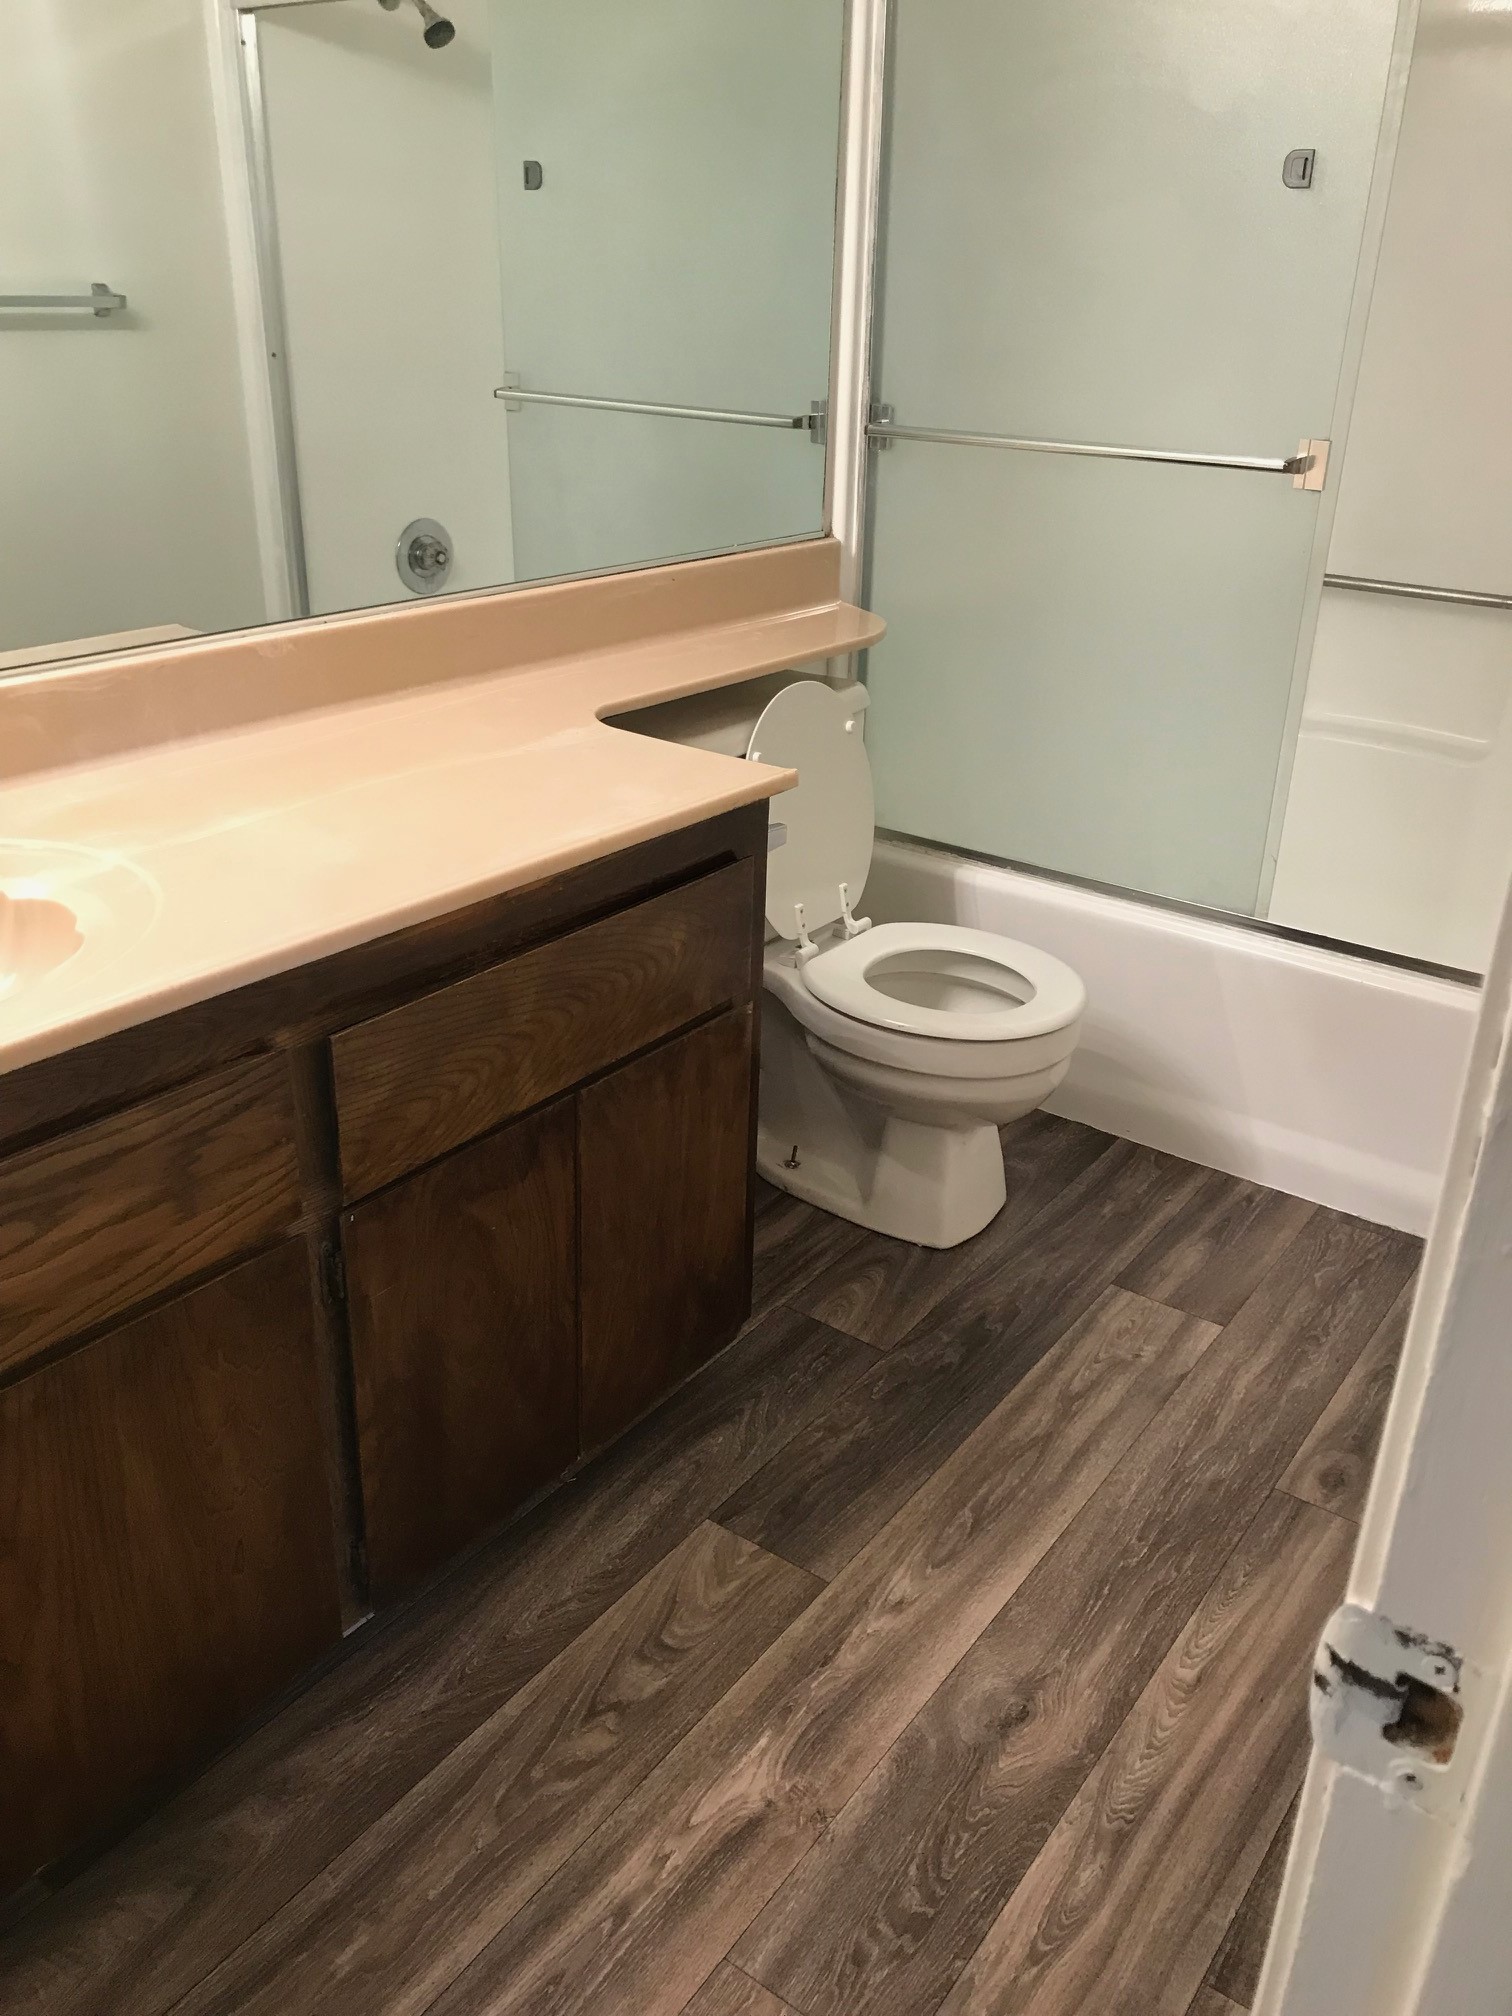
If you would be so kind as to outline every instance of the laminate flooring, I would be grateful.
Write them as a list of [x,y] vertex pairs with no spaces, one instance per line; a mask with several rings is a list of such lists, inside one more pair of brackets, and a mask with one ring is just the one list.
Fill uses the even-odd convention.
[[1306,1754],[1309,1655],[1343,1588],[1419,1256],[1408,1237],[1038,1114],[1005,1134],[1010,1204],[979,1238],[948,1254],[897,1245],[766,1190],[757,1215],[757,1310],[739,1340],[612,1449],[425,1592],[357,1636],[334,1666],[115,1846],[13,1909],[0,1942],[0,2009],[40,2016],[588,2016],[1216,2016],[1251,2005]]

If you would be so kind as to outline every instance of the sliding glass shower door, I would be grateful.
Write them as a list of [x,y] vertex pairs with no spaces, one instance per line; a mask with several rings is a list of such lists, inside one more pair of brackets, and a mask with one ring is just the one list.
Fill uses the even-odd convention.
[[890,34],[890,99],[874,380],[881,421],[871,475],[870,594],[890,628],[870,662],[870,738],[882,823],[895,831],[1122,886],[1251,913],[1260,891],[1312,560],[1326,439],[1331,432],[1391,62],[1396,0],[1036,0],[896,0]]
[[843,12],[842,0],[632,0],[491,0],[512,519],[521,578],[617,567],[819,533],[824,517],[823,431],[813,410],[827,392]]

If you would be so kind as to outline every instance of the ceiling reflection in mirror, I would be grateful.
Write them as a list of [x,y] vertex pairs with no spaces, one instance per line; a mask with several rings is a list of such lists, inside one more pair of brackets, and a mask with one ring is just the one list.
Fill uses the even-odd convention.
[[253,9],[193,0],[14,0],[0,25],[0,504],[0,674],[82,653],[575,573],[625,568],[813,535],[822,530],[843,0],[447,0],[274,0]]

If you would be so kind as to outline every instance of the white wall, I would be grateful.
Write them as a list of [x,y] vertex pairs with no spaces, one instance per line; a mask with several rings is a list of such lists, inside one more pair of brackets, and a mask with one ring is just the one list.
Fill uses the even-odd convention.
[[0,649],[169,623],[214,630],[258,621],[264,611],[201,0],[6,0],[0,11],[0,292],[77,291],[98,279],[129,296],[129,314],[110,318],[0,313]]
[[[1512,9],[1488,0],[1423,0],[1378,274],[1371,306],[1328,563],[1331,572],[1504,593],[1512,592],[1512,231]],[[1512,616],[1325,590],[1269,914],[1278,921],[1456,966],[1484,968],[1512,861]]]
[[389,15],[370,0],[328,0],[265,13],[259,28],[270,137],[309,584],[315,612],[396,601],[410,594],[395,572],[395,542],[415,517],[438,518],[453,536],[452,591],[513,580],[506,417],[493,395],[503,373],[488,0],[460,0],[443,8],[459,30],[451,46],[432,52],[411,9]]

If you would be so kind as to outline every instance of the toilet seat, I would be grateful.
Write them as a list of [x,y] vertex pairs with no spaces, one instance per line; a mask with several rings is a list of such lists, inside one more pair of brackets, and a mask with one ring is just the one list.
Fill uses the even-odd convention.
[[1033,1074],[1069,1058],[1078,1037],[1077,1021],[1042,1035],[969,1042],[906,1031],[863,1020],[830,1006],[808,987],[803,966],[793,947],[774,942],[767,946],[763,964],[763,987],[824,1050],[836,1050],[909,1076],[921,1075],[939,1081],[954,1080],[980,1082],[1012,1079]]
[[[994,933],[945,924],[901,923],[880,925],[825,948],[802,964],[801,975],[805,987],[823,1004],[856,1021],[877,1028],[957,1042],[990,1043],[1026,1041],[1062,1030],[1079,1021],[1085,1005],[1085,987],[1074,971],[1048,953]],[[1002,1005],[933,1006],[902,998],[878,984],[887,972],[945,983],[958,976],[975,996],[1004,992]]]

